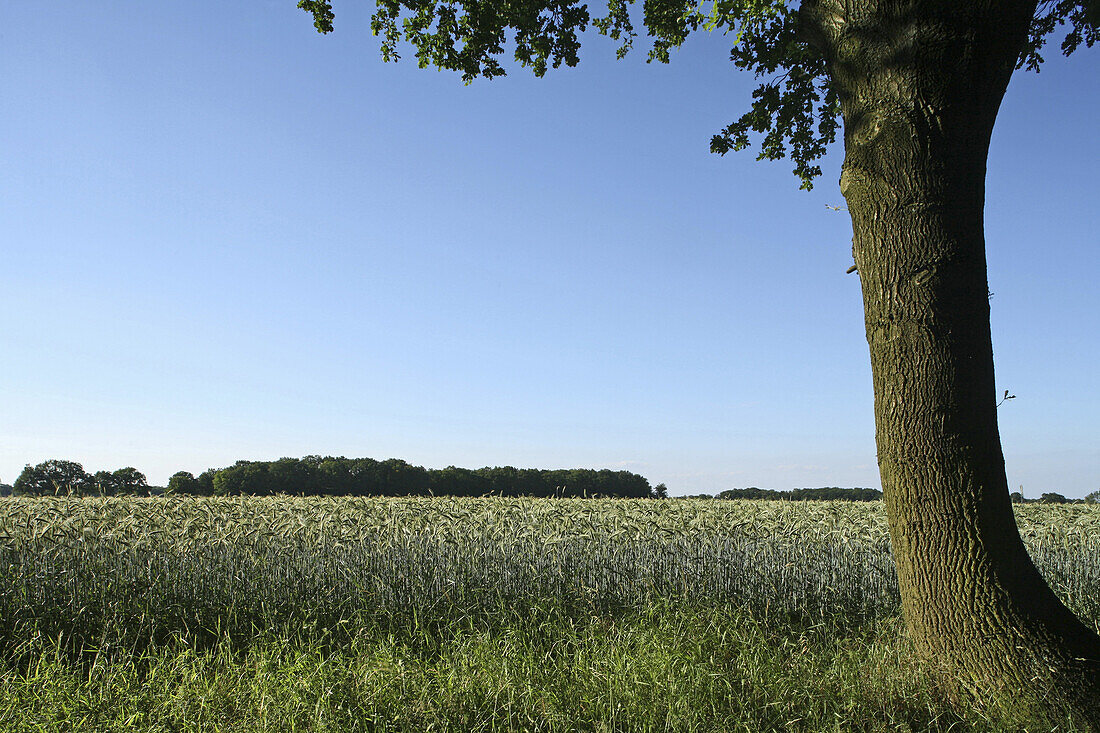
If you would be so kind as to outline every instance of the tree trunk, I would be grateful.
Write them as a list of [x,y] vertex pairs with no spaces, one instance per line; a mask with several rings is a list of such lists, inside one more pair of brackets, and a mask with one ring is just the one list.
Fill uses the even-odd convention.
[[1078,721],[1100,731],[1100,638],[1058,600],[1027,556],[1014,520],[998,433],[983,225],[984,183],[988,146],[997,110],[1024,41],[1036,2],[824,0],[803,3],[801,20],[810,40],[824,51],[841,100],[846,150],[841,185],[854,225],[853,251],[861,282],[873,374],[878,458],[906,621],[917,650],[980,693],[1031,699],[1070,710]]

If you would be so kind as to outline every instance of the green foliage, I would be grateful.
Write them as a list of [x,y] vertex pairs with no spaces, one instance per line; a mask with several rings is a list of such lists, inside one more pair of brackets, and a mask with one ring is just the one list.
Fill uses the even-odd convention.
[[90,492],[104,496],[126,495],[149,496],[149,488],[145,475],[133,467],[125,467],[112,472],[104,471],[97,471],[90,479]]
[[[272,462],[239,461],[233,466],[204,473],[195,483],[202,485],[203,476],[209,474],[213,494],[221,496],[273,494],[359,496],[498,496],[647,497],[651,492],[648,481],[640,475],[625,471],[579,469],[561,470],[517,469],[513,467],[489,467],[473,470],[451,466],[436,470],[412,465],[400,459],[377,460],[365,458],[307,456],[301,459],[285,458]],[[182,487],[195,485],[181,478],[174,493],[190,493]]]
[[[815,163],[835,140],[839,124],[839,98],[829,81],[825,57],[802,37],[799,25],[799,15],[782,0],[715,0],[707,12],[702,4],[689,6],[683,18],[680,33],[667,34],[654,44],[658,48],[664,43],[677,46],[684,42],[689,32],[702,28],[736,34],[730,57],[735,66],[767,80],[753,92],[753,101],[749,111],[712,138],[710,151],[721,154],[750,147],[750,132],[762,135],[758,160],[778,160],[788,156],[795,164],[794,174],[801,180],[803,189],[810,189],[822,170]],[[659,58],[668,61],[667,49],[662,49]]]
[[93,493],[96,493],[102,496],[112,496],[118,493],[115,489],[114,480],[110,471],[100,470],[91,476],[90,481]]
[[212,648],[196,648],[187,637],[114,659],[102,655],[83,666],[65,657],[43,636],[28,633],[20,664],[0,667],[0,728],[9,733],[164,731],[259,733],[294,730],[302,733],[543,732],[727,733],[850,731],[1073,731],[1063,723],[992,708],[984,700],[956,701],[943,694],[927,670],[918,664],[896,618],[860,624],[839,616],[809,623],[778,618],[764,619],[726,607],[656,604],[637,613],[611,618],[591,613],[569,618],[554,614],[509,615],[492,627],[471,619],[390,627],[366,617],[348,618],[335,633],[302,629],[276,634],[260,632],[240,643],[223,636]]
[[331,8],[330,0],[299,0],[298,7],[312,14],[314,18],[314,25],[319,33],[328,33],[333,31],[333,26],[334,14]]
[[72,495],[81,496],[93,487],[92,480],[84,470],[81,464],[65,460],[51,459],[34,466],[26,465],[14,484],[14,490],[16,494],[39,496],[65,496]]
[[1090,49],[1100,38],[1100,3],[1095,0],[1045,0],[1040,2],[1031,26],[1028,45],[1021,57],[1017,68],[1025,67],[1030,70],[1038,72],[1041,64],[1044,60],[1040,52],[1045,45],[1047,38],[1062,24],[1068,25],[1067,33],[1061,45],[1061,52],[1068,57],[1083,44]]
[[193,494],[198,495],[202,493],[200,485],[198,481],[190,472],[184,471],[179,471],[172,475],[169,479],[166,491],[170,494]]
[[[749,111],[711,138],[711,151],[720,154],[749,148],[753,136],[761,136],[758,159],[777,160],[789,156],[803,189],[810,189],[822,170],[816,163],[836,139],[840,105],[824,53],[810,42],[800,21],[801,13],[785,0],[643,0],[642,21],[651,43],[648,60],[669,63],[672,50],[683,44],[692,33],[717,31],[734,36],[730,56],[734,65],[764,80],[754,93]],[[501,61],[511,32],[514,60],[541,77],[550,68],[579,63],[580,35],[591,23],[599,32],[620,43],[617,54],[620,58],[631,49],[637,34],[631,15],[633,0],[608,0],[607,14],[592,19],[587,4],[576,0],[533,0],[517,3],[500,0],[379,0],[371,21],[371,32],[382,37],[381,55],[385,61],[398,60],[400,43],[410,44],[421,67],[431,66],[459,72],[467,85],[478,77],[493,78],[507,73]],[[1061,50],[1068,55],[1083,45],[1090,48],[1098,37],[1099,0],[1048,0],[1040,3],[1019,65],[1037,70],[1043,59],[1040,52],[1050,34],[1063,23],[1069,26]],[[331,0],[300,0],[298,7],[312,14],[319,33],[333,31]]]
[[51,459],[35,466],[27,465],[15,483],[14,493],[31,496],[80,496],[97,494],[101,496],[128,495],[149,496],[149,488],[145,475],[133,467],[125,467],[112,472],[101,470],[92,475],[86,473],[81,464],[65,460]]
[[864,488],[845,488],[835,487],[813,488],[804,488],[784,491],[751,487],[743,489],[731,489],[720,492],[716,498],[723,499],[782,500],[792,501],[823,500],[863,501],[877,501],[882,499],[882,492],[876,489]]

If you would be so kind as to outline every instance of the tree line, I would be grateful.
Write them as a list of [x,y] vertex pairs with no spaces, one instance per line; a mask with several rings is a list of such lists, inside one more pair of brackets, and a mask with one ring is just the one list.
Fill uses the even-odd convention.
[[1046,492],[1041,494],[1040,497],[1034,499],[1025,497],[1021,492],[1011,492],[1010,498],[1013,503],[1072,504],[1085,503],[1096,504],[1100,503],[1100,489],[1087,495],[1082,499],[1072,499],[1056,492]]
[[876,489],[855,487],[855,488],[828,487],[816,488],[799,488],[787,491],[751,487],[740,489],[731,489],[720,492],[717,496],[718,499],[759,499],[795,501],[818,500],[876,501],[882,499],[882,492]]
[[104,496],[125,495],[148,496],[155,487],[150,487],[144,474],[133,467],[126,467],[111,471],[103,470],[88,474],[80,463],[66,460],[52,459],[33,466],[27,464],[12,486],[12,493],[19,495],[42,496],[75,496],[98,495]]
[[579,469],[552,470],[515,468],[510,466],[469,469],[451,466],[441,469],[429,469],[398,459],[377,460],[365,458],[307,456],[301,459],[285,458],[274,461],[240,461],[227,468],[208,470],[196,477],[187,472],[178,472],[169,479],[168,490],[172,492],[211,495],[265,494],[391,496],[443,495],[452,496],[536,496],[645,498],[655,494],[647,479],[640,475],[626,471]]
[[[238,461],[230,467],[205,470],[197,476],[184,470],[171,475],[167,487],[151,486],[143,473],[132,467],[87,473],[79,462],[52,459],[33,466],[27,465],[12,486],[0,483],[0,496],[12,494],[34,496],[148,496],[166,493],[206,496],[263,495],[284,494],[308,496],[492,496],[668,498],[668,489],[662,482],[652,487],[644,476],[626,471],[579,469],[550,470],[503,467],[426,469],[398,459],[377,460],[366,458],[308,456],[267,461]],[[730,489],[714,494],[699,494],[680,498],[735,499],[804,501],[809,500],[876,501],[883,497],[878,489],[829,487],[780,490],[751,487]],[[1020,491],[1011,493],[1013,503],[1100,503],[1100,489],[1081,499],[1071,499],[1054,492],[1043,493],[1038,499],[1025,498]]]
[[645,477],[628,471],[581,469],[550,470],[504,467],[427,469],[398,459],[377,460],[366,458],[308,456],[267,461],[238,461],[229,467],[206,470],[197,476],[183,470],[172,475],[166,488],[148,486],[145,475],[131,467],[88,474],[78,462],[54,459],[32,466],[28,464],[12,486],[15,495],[136,496],[167,493],[215,496],[289,494],[307,496],[471,496],[602,497],[641,498],[666,496],[664,484],[652,488]]
[[[876,501],[882,499],[882,492],[876,489],[855,487],[851,488],[832,487],[812,488],[801,488],[790,490],[763,489],[755,487],[724,490],[715,495],[709,494],[700,494],[683,498],[737,499],[802,501],[811,500]],[[1010,496],[1013,503],[1074,504],[1100,504],[1100,489],[1080,499],[1073,499],[1056,492],[1048,492],[1035,499],[1024,497],[1021,492],[1013,492]]]

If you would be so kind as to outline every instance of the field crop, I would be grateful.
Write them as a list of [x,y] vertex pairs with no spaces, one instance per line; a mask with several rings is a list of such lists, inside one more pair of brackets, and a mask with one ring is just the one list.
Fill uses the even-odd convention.
[[[394,621],[517,613],[602,613],[643,609],[659,602],[730,605],[760,614],[884,616],[896,613],[900,603],[881,503],[430,498],[167,498],[0,499],[0,614],[9,646],[30,627],[64,638],[70,647],[133,647],[177,635],[248,634],[259,628],[288,627],[333,630],[357,617]],[[1028,548],[1056,591],[1078,614],[1100,623],[1100,507],[1085,505],[1030,505],[1019,508],[1018,520]]]
[[[1077,730],[1040,710],[1010,708],[946,693],[914,655],[898,615],[898,596],[881,504],[623,500],[390,498],[0,498],[0,729],[7,731],[372,731],[659,731],[663,732]],[[1057,592],[1080,614],[1100,627],[1100,506],[1032,506],[1019,507],[1018,520],[1027,545]]]

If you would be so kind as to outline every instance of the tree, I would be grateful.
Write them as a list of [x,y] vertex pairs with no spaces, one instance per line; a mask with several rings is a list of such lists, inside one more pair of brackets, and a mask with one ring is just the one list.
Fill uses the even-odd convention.
[[272,494],[268,464],[264,463],[242,460],[237,462],[231,467],[219,470],[214,474],[212,483],[213,493],[220,496],[247,495],[267,495]]
[[[853,224],[853,253],[861,284],[873,377],[878,458],[905,617],[917,649],[956,679],[992,695],[1032,693],[1037,703],[1062,705],[1086,724],[1100,729],[1100,637],[1063,607],[1024,551],[1012,512],[997,424],[983,222],[986,159],[993,124],[1010,77],[1019,66],[1038,67],[1045,38],[1062,22],[1068,25],[1063,52],[1096,42],[1100,0],[804,0],[796,11],[780,0],[645,0],[643,22],[652,43],[650,57],[661,62],[694,31],[716,29],[737,34],[730,58],[737,67],[773,78],[756,91],[749,111],[712,139],[712,150],[721,153],[748,147],[751,133],[762,133],[760,159],[791,158],[804,188],[821,172],[816,164],[843,121],[844,161],[840,184]],[[628,0],[609,0],[607,15],[593,19],[582,0],[535,0],[526,4],[489,0],[378,0],[371,31],[382,37],[382,58],[395,60],[402,39],[412,45],[419,63],[459,71],[464,81],[500,76],[507,31],[512,31],[514,59],[541,77],[549,68],[578,63],[579,33],[591,23],[628,51],[636,37]],[[300,0],[321,33],[334,29],[329,0]]]
[[184,471],[178,471],[172,475],[169,479],[167,487],[167,493],[172,494],[201,494],[201,488],[198,480],[190,472]]
[[1100,504],[1100,490],[1092,492],[1085,497],[1084,502],[1092,504]]
[[316,470],[314,462],[285,457],[276,461],[266,463],[268,484],[265,488],[265,493],[304,494],[310,488],[316,484]]
[[123,467],[111,473],[117,493],[141,496],[149,496],[149,491],[146,476],[134,467]]
[[126,467],[110,472],[104,470],[98,471],[88,479],[89,490],[103,496],[128,495],[149,496],[149,488],[145,475],[133,467]]
[[84,470],[81,464],[65,460],[51,459],[32,467],[27,465],[15,482],[14,489],[17,494],[48,496],[81,496],[92,487],[91,479]]
[[652,494],[652,498],[661,499],[668,499],[668,491],[667,487],[664,483],[660,483],[653,487]]
[[215,494],[214,485],[214,478],[216,471],[212,469],[208,469],[200,474],[196,479],[198,486],[197,494],[204,496],[212,496]]
[[102,496],[112,496],[118,493],[112,473],[105,470],[100,470],[90,477],[90,483],[92,491]]

